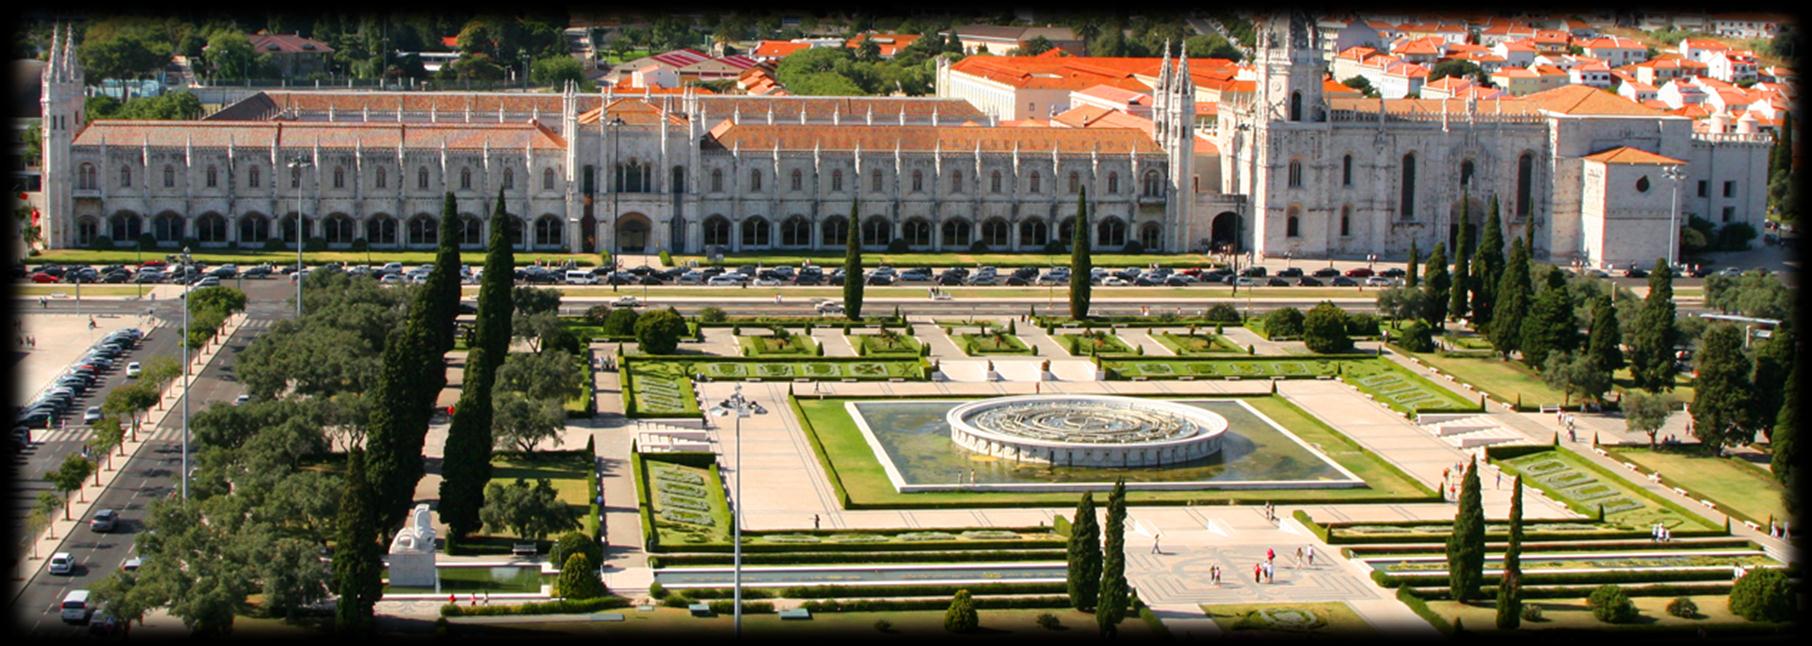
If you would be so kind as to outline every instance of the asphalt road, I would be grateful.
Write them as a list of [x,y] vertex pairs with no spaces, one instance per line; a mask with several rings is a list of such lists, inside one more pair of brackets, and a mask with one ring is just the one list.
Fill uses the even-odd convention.
[[[72,554],[77,564],[73,576],[49,575],[43,567],[50,554],[39,553],[40,560],[28,562],[33,569],[23,574],[34,577],[12,604],[20,627],[39,637],[67,637],[86,633],[87,628],[61,622],[59,604],[68,591],[88,588],[132,557],[134,537],[141,529],[150,502],[161,496],[173,495],[180,489],[182,416],[178,414],[167,417],[152,435],[151,441],[126,464],[116,459],[115,468],[124,470],[103,493],[60,549]],[[229,402],[244,392],[233,371],[238,354],[276,319],[294,312],[284,300],[287,284],[276,281],[248,281],[248,323],[226,341],[226,350],[194,377],[190,403],[192,413],[216,402]],[[120,513],[119,527],[112,533],[94,533],[86,527],[89,516],[101,509],[114,509]],[[174,351],[177,335],[169,331],[181,329],[180,311],[174,304],[158,308],[166,327],[160,331]],[[64,450],[79,450],[80,442],[72,442],[72,447]]]

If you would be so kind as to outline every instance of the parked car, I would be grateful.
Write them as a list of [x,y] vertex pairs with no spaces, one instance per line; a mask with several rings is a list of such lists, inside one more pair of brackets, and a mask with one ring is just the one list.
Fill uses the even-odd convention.
[[1355,278],[1364,278],[1373,276],[1374,273],[1372,269],[1365,267],[1355,267],[1344,272],[1344,277]]
[[590,271],[582,270],[569,270],[565,272],[565,282],[569,285],[595,285],[598,283],[597,276]]
[[842,303],[833,301],[825,301],[815,304],[815,310],[820,316],[841,315],[844,311],[844,307]]
[[250,397],[249,394],[240,394],[235,398],[234,402],[234,406],[240,406],[250,401]]
[[272,272],[271,266],[267,264],[265,265],[260,265],[249,268],[240,274],[243,278],[262,279],[269,278]]
[[867,277],[865,284],[870,285],[879,285],[883,286],[895,284],[894,276],[891,272],[884,273],[878,269]]
[[1323,282],[1315,278],[1307,276],[1297,278],[1296,286],[1322,286]]
[[1165,279],[1164,284],[1168,286],[1177,287],[1184,287],[1196,285],[1200,281],[1194,276],[1186,274],[1177,274],[1169,276]]
[[1291,282],[1286,278],[1279,276],[1269,277],[1266,283],[1268,286],[1277,287],[1286,287],[1291,286]]
[[1390,267],[1378,273],[1378,275],[1390,278],[1401,278],[1407,275],[1406,269],[1400,267]]
[[[1648,275],[1648,271],[1635,264],[1632,264],[1622,272],[1622,276],[1630,278],[1646,278]],[[1735,268],[1730,268],[1725,271],[1727,272]],[[1728,275],[1736,275],[1734,274],[1725,274]]]
[[1389,287],[1394,286],[1397,282],[1395,279],[1383,276],[1372,276],[1367,278],[1364,282],[1365,286],[1384,287]]
[[1311,274],[1313,277],[1320,278],[1330,278],[1340,276],[1341,272],[1336,268],[1331,266],[1318,269]]
[[932,272],[930,267],[916,267],[914,268],[909,268],[899,273],[898,280],[902,282],[917,282],[930,281],[932,278]]
[[134,556],[121,563],[120,570],[130,572],[136,571],[144,564],[144,558],[140,556]]
[[104,417],[100,406],[92,406],[84,411],[84,424],[92,424],[100,420]]
[[711,286],[741,286],[744,282],[744,278],[741,274],[727,273],[711,277],[706,283]]
[[1294,278],[1303,276],[1304,272],[1301,268],[1289,267],[1277,272],[1276,276],[1284,278]]
[[1353,287],[1359,285],[1358,281],[1351,277],[1342,275],[1333,278],[1331,282],[1331,286],[1342,287]]

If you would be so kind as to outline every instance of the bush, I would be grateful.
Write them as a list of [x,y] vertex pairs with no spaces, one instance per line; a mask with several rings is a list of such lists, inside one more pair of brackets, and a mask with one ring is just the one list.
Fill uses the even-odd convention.
[[1315,306],[1304,318],[1302,335],[1306,346],[1311,351],[1324,354],[1345,352],[1352,348],[1352,342],[1347,333],[1346,312],[1328,302],[1324,302]]
[[1729,251],[1738,251],[1747,249],[1750,243],[1757,235],[1755,228],[1747,223],[1741,222],[1732,222],[1721,227],[1717,233],[1717,247],[1722,250]]
[[1056,616],[1050,613],[1041,613],[1036,618],[1037,625],[1048,630],[1056,630],[1061,628],[1061,622]]
[[1667,604],[1666,611],[1669,615],[1682,618],[1694,618],[1698,616],[1698,609],[1695,602],[1688,598],[1684,597],[1676,597]]
[[1593,591],[1588,598],[1588,604],[1594,616],[1601,621],[1614,624],[1626,623],[1634,619],[1638,613],[1633,603],[1621,587],[1614,584],[1605,584]]
[[1521,617],[1524,621],[1533,622],[1539,622],[1544,621],[1543,613],[1541,607],[1535,604],[1525,603],[1522,608]]
[[595,564],[601,562],[603,555],[602,546],[597,542],[586,537],[581,531],[571,531],[561,535],[557,538],[549,552],[550,562],[555,563],[565,563],[572,554],[584,554]]
[[627,307],[612,309],[603,321],[604,335],[612,337],[624,337],[636,334],[636,323],[640,316],[635,309]]
[[658,582],[654,582],[650,584],[649,592],[650,596],[658,601],[667,598],[669,592]]
[[1205,318],[1210,321],[1238,323],[1242,319],[1237,309],[1233,305],[1226,303],[1218,303],[1211,307],[1206,311]]
[[877,631],[885,633],[890,632],[892,628],[891,622],[884,618],[882,619],[877,619],[873,625]]
[[954,597],[945,613],[944,626],[948,632],[957,633],[969,633],[979,627],[979,617],[971,595],[967,590],[959,590]]
[[652,311],[638,317],[634,324],[634,332],[642,352],[652,354],[670,354],[676,349],[679,342],[689,331],[683,318],[669,308]]
[[608,304],[599,304],[588,308],[584,316],[587,322],[596,325],[603,325],[613,310],[612,306]]
[[1793,617],[1795,601],[1793,590],[1784,571],[1777,569],[1753,569],[1736,582],[1729,596],[1729,611],[1752,621],[1785,621]]
[[454,604],[444,604],[439,612],[442,617],[555,614],[570,614],[594,612],[610,609],[629,607],[630,599],[616,596],[605,596],[598,598],[579,600],[561,600],[513,605],[461,606]]
[[911,249],[905,239],[894,239],[887,244],[886,251],[890,253],[905,253]]
[[674,264],[670,252],[666,250],[659,251],[658,257],[663,266],[671,268]]
[[710,306],[698,310],[697,319],[701,322],[714,323],[727,321],[727,313],[722,308],[714,306]]
[[1346,329],[1348,334],[1352,336],[1377,336],[1380,332],[1380,326],[1379,319],[1376,315],[1368,313],[1349,313],[1346,320]]
[[600,578],[595,564],[584,552],[575,551],[565,561],[556,583],[554,594],[564,599],[577,600],[592,599],[605,597],[608,593]]
[[1413,321],[1400,328],[1400,336],[1392,339],[1399,345],[1412,352],[1432,352],[1435,348],[1431,328],[1421,321]]
[[1304,329],[1304,314],[1299,310],[1292,307],[1285,307],[1273,311],[1264,317],[1264,329],[1267,336],[1272,339],[1290,338],[1302,336]]

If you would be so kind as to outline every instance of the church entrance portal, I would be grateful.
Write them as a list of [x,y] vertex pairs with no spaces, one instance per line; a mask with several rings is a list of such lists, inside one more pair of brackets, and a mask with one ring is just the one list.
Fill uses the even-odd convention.
[[1241,226],[1240,217],[1236,212],[1221,212],[1213,218],[1211,225],[1211,236],[1210,240],[1211,248],[1218,251],[1224,249],[1236,252],[1241,250],[1239,239],[1241,235]]

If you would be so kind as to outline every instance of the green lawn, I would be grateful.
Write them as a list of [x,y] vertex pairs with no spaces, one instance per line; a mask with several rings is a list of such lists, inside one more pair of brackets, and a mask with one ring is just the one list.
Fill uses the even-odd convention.
[[1523,474],[1525,483],[1540,489],[1551,498],[1564,503],[1577,512],[1595,517],[1602,507],[1605,521],[1631,528],[1644,529],[1658,522],[1675,529],[1720,529],[1722,524],[1715,524],[1696,513],[1691,513],[1624,480],[1622,475],[1599,470],[1596,465],[1566,450],[1552,449],[1539,451],[1496,462],[1510,474]]
[[[968,253],[962,252],[912,253],[864,252],[863,265],[871,267],[885,265],[898,268],[913,267],[967,267],[991,265],[1004,269],[1026,266],[1046,267],[1069,266],[1072,260],[1070,253]],[[843,266],[845,254],[841,250],[833,252],[801,253],[745,253],[725,254],[721,263],[714,263],[706,257],[694,255],[673,255],[675,264],[684,265],[690,261],[696,261],[702,266],[717,264],[732,266],[751,264],[767,266],[784,265],[800,265],[807,261],[827,268]],[[1198,254],[1131,254],[1095,253],[1090,256],[1095,266],[1148,266],[1155,263],[1160,266],[1181,268],[1208,267],[1215,264],[1206,256]]]
[[[589,534],[595,533],[597,518],[590,517],[589,510],[592,496],[587,487],[588,474],[593,467],[591,460],[575,452],[566,451],[528,454],[500,451],[493,454],[491,483],[508,486],[521,477],[533,487],[537,479],[547,478],[562,502],[566,503],[573,516],[579,520],[579,529]],[[505,529],[487,526],[461,544],[480,553],[507,552],[511,543],[518,541],[519,537]]]
[[[825,298],[841,300],[842,288],[834,286],[720,287],[685,285],[643,286],[624,286],[617,292],[606,286],[570,286],[557,284],[545,286],[561,290],[566,296],[596,298],[629,295],[654,299],[673,297],[745,297],[769,300],[778,295],[788,298]],[[1038,287],[982,286],[978,287],[945,287],[940,290],[958,300],[1006,298],[1031,299],[1049,299],[1051,307],[1042,302],[1024,303],[1044,314],[1066,308],[1067,290]],[[1106,287],[1096,286],[1091,292],[1094,299],[1226,298],[1233,295],[1228,287]],[[1296,297],[1307,298],[1374,299],[1376,292],[1362,292],[1355,288],[1260,287],[1240,289],[1241,298],[1248,295],[1264,298]],[[868,298],[925,298],[928,290],[921,286],[890,287],[870,286],[863,290]],[[463,294],[476,295],[477,285],[466,285]]]
[[[1094,615],[1066,608],[1042,609],[979,609],[979,630],[971,635],[952,635],[943,628],[944,610],[924,610],[828,613],[813,613],[811,620],[781,620],[776,614],[743,614],[743,628],[747,636],[786,638],[815,635],[831,638],[871,634],[879,638],[915,637],[942,640],[983,640],[1010,637],[1094,642],[1100,640]],[[453,624],[451,633],[460,636],[519,636],[533,634],[636,636],[673,639],[676,635],[693,636],[700,632],[729,637],[734,629],[730,614],[693,618],[686,609],[659,607],[648,613],[629,609],[616,611],[625,617],[623,622],[600,622],[578,617],[572,622],[495,625]],[[1135,613],[1130,613],[1117,629],[1123,639],[1143,641],[1161,637]],[[1038,626],[1037,616],[1049,613],[1058,619],[1059,627],[1053,630]],[[884,634],[875,625],[883,619],[891,626]]]
[[1056,334],[1054,340],[1073,356],[1088,356],[1094,354],[1131,354],[1135,350],[1118,336],[1103,332],[1094,332],[1086,334]]
[[804,357],[819,356],[817,345],[809,335],[794,333],[784,337],[770,336],[739,336],[738,341],[743,350],[743,356],[756,357]]
[[698,416],[700,412],[686,364],[678,362],[653,361],[620,364],[626,369],[633,366],[629,396],[634,398],[635,410],[638,415],[657,417],[681,417]]
[[[1544,618],[1540,622],[1523,621],[1519,629],[1524,631],[1557,630],[1626,631],[1630,630],[1677,629],[1683,631],[1695,631],[1701,627],[1709,631],[1736,628],[1765,628],[1770,625],[1752,623],[1729,612],[1727,595],[1691,595],[1686,597],[1698,605],[1699,617],[1690,619],[1671,616],[1664,611],[1673,596],[1642,596],[1630,597],[1640,612],[1638,618],[1630,624],[1609,624],[1598,620],[1592,614],[1584,599],[1553,599],[1525,600],[1525,604],[1540,607]],[[1444,600],[1426,602],[1429,609],[1447,620],[1450,625],[1456,620],[1462,620],[1467,631],[1495,632],[1495,604],[1489,601],[1466,604]]]
[[1783,501],[1784,488],[1767,471],[1748,464],[1737,458],[1722,458],[1670,450],[1652,451],[1646,448],[1618,447],[1609,449],[1613,458],[1634,463],[1648,471],[1660,473],[1664,484],[1681,487],[1690,491],[1694,498],[1707,498],[1718,504],[1720,510],[1753,521],[1765,529],[1770,518],[1779,519],[1790,518]]
[[[146,260],[158,260],[179,251],[171,248],[147,249],[142,253],[130,248],[109,250],[93,249],[52,249],[31,258],[28,263],[137,264]],[[369,253],[349,251],[304,251],[304,264],[311,265],[340,262],[354,265],[399,262],[409,265],[433,263],[437,252],[431,249],[415,251],[375,250]],[[294,264],[296,257],[295,248],[284,251],[203,250],[191,254],[197,262],[214,265],[232,263],[247,266],[268,263],[275,265]],[[517,251],[514,255],[514,265],[532,265],[542,261],[556,265],[571,260],[582,266],[597,266],[601,260],[600,254]],[[485,251],[461,251],[461,262],[476,267],[484,263]]]
[[[796,401],[804,415],[801,426],[815,440],[813,448],[829,474],[847,494],[849,508],[1016,507],[1032,505],[1074,505],[1075,493],[985,492],[931,492],[901,493],[895,490],[874,453],[843,405],[849,400],[800,398]],[[1434,499],[1438,494],[1354,443],[1350,439],[1280,397],[1264,396],[1242,398],[1250,405],[1362,479],[1367,487],[1347,489],[1254,489],[1186,491],[1128,491],[1128,500],[1136,503],[1205,504],[1330,501],[1393,501]]]
[[1238,637],[1254,637],[1258,636],[1287,637],[1293,636],[1377,634],[1375,630],[1346,604],[1341,602],[1274,604],[1205,604],[1200,607],[1221,629]]
[[850,334],[846,336],[856,348],[860,356],[894,356],[899,355],[917,357],[921,351],[921,343],[908,334]]
[[662,460],[657,456],[644,455],[640,458],[646,470],[645,479],[649,488],[648,497],[659,543],[663,546],[682,549],[688,544],[729,543],[731,534],[730,515],[719,473],[715,469],[678,464]]
[[[1536,410],[1539,406],[1580,405],[1580,397],[1576,394],[1569,399],[1560,391],[1546,385],[1538,372],[1516,361],[1505,361],[1493,356],[1456,356],[1433,352],[1408,354],[1436,369],[1489,394],[1492,398],[1512,404],[1520,402],[1523,410]],[[1676,379],[1676,387],[1671,396],[1676,402],[1691,401],[1693,394],[1688,377],[1682,376]],[[1627,389],[1632,387],[1629,370],[1625,368],[1614,372],[1614,380],[1617,387]]]
[[[632,382],[640,382],[643,371],[653,366],[668,365],[677,367],[678,373],[668,373],[665,378],[684,378],[700,373],[709,379],[784,379],[839,380],[843,379],[878,380],[897,378],[912,380],[926,380],[925,363],[918,359],[878,357],[870,360],[854,359],[812,359],[722,360],[709,357],[694,358],[635,359],[625,364],[635,373]],[[642,390],[641,383],[634,386],[639,394]]]
[[1386,359],[1344,361],[1341,370],[1341,380],[1371,396],[1376,401],[1397,412],[1410,414],[1432,410],[1478,410],[1480,403],[1454,392]]
[[1210,333],[1187,334],[1169,333],[1160,333],[1152,335],[1160,344],[1181,356],[1210,355],[1229,353],[1244,353],[1248,350],[1219,335]]
[[1016,336],[1002,332],[998,334],[986,334],[962,333],[954,335],[954,341],[969,356],[1004,355],[1026,355],[1035,354],[1034,349],[1028,346]]
[[1287,357],[1217,358],[1212,359],[1147,357],[1103,359],[1102,364],[1113,377],[1127,378],[1172,379],[1187,376],[1198,378],[1219,378],[1236,376],[1247,379],[1266,379],[1276,376],[1309,378],[1337,374],[1339,364],[1353,361],[1349,359],[1318,358],[1311,356]]

